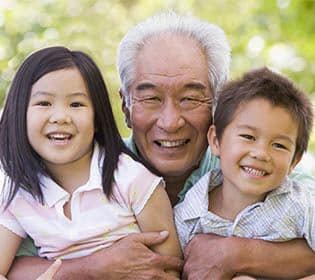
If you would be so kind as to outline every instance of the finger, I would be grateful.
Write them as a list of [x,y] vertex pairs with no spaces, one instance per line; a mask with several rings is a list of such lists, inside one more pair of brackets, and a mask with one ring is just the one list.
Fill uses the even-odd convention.
[[9,280],[7,278],[2,275],[0,275],[0,280]]
[[190,241],[186,247],[184,249],[184,259],[187,259],[190,254],[190,253],[192,246],[192,241]]
[[133,240],[133,241],[140,242],[147,246],[151,246],[162,243],[162,242],[166,240],[169,234],[167,231],[164,231],[160,232],[146,232],[129,235],[129,238]]
[[183,267],[184,262],[183,261],[183,260],[177,257],[173,256],[160,256],[160,260],[161,266],[162,266],[164,270],[170,270],[181,271]]
[[180,278],[173,276],[165,276],[167,277],[162,279],[173,280],[180,280]]
[[62,260],[58,259],[56,260],[55,260],[53,264],[47,269],[45,273],[44,273],[38,278],[36,279],[39,280],[51,280],[56,273],[60,267],[62,262],[60,261]]

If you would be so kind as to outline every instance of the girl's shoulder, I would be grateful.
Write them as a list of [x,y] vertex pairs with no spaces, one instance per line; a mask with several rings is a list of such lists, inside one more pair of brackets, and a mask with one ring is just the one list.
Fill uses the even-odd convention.
[[128,171],[128,173],[133,172],[137,172],[135,173],[142,172],[150,172],[143,164],[135,160],[129,155],[125,153],[121,153],[119,156],[119,162],[118,160],[117,170],[118,172],[123,171]]
[[151,181],[153,179],[159,178],[158,176],[154,174],[150,171],[141,163],[135,160],[130,156],[128,154],[122,153],[121,153],[119,157],[119,159],[117,167],[114,174],[115,179],[118,181],[130,182],[135,181],[141,180],[141,181],[145,182],[145,180]]

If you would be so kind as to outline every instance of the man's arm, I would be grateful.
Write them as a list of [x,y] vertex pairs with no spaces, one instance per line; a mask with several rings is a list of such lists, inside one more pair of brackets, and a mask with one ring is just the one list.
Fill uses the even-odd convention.
[[[138,234],[132,234],[118,241],[109,247],[99,251],[89,256],[70,260],[64,260],[58,271],[54,277],[56,280],[61,279],[65,280],[70,279],[105,279],[109,280],[114,279],[163,279],[170,280],[177,278],[164,272],[168,269],[173,270],[177,270],[182,266],[182,262],[178,258],[170,256],[163,256],[151,251],[148,247],[162,242],[168,237],[157,233],[140,233]],[[15,261],[8,275],[10,280],[18,279],[33,280],[46,270],[53,262],[37,257],[18,257]]]
[[187,246],[185,252],[185,259],[184,274],[187,279],[206,279],[207,275],[217,275],[217,279],[224,279],[228,277],[232,277],[235,273],[247,274],[266,277],[285,279],[294,279],[315,273],[315,253],[311,250],[303,239],[298,239],[281,243],[277,242],[269,242],[260,240],[231,237],[226,238],[208,234],[199,234]]

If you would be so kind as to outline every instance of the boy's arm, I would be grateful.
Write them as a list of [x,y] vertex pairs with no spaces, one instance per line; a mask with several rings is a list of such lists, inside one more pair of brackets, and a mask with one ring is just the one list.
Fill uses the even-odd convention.
[[[171,256],[162,256],[151,251],[148,247],[153,246],[164,241],[166,236],[159,233],[154,232],[150,233],[144,233],[132,234],[116,242],[111,246],[102,250],[98,251],[91,255],[85,257],[68,260],[63,260],[61,266],[54,277],[55,280],[62,279],[64,280],[69,279],[126,279],[130,280],[147,279],[161,279],[170,280],[175,279],[174,276],[165,273],[165,269],[175,270],[179,270],[182,264],[179,259]],[[38,257],[17,257],[8,275],[9,280],[21,279],[26,280],[33,280],[48,269],[52,262]]]
[[305,240],[299,239],[279,243],[270,242],[259,240],[231,237],[226,238],[208,234],[200,234],[193,239],[185,249],[185,258],[184,275],[190,279],[205,279],[208,274],[217,275],[217,278],[230,277],[237,273],[247,274],[280,279],[294,279],[315,273],[315,253],[310,249]]
[[[169,199],[165,190],[160,184],[154,191],[144,207],[140,213],[136,217],[139,226],[142,232],[159,231],[168,231],[169,235],[166,241],[157,245],[151,247],[156,252],[163,255],[169,255],[177,257],[182,259],[182,254],[174,222],[172,208]],[[177,272],[171,274],[179,275],[177,270]]]

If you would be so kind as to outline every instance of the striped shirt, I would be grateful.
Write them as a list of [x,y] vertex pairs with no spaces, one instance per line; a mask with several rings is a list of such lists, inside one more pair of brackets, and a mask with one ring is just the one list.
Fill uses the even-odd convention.
[[[114,242],[131,233],[135,233],[140,231],[136,221],[135,215],[139,214],[155,189],[163,179],[152,174],[143,166],[124,153],[120,155],[117,169],[114,174],[113,192],[115,200],[108,201],[102,189],[101,164],[104,158],[101,154],[98,145],[95,145],[90,168],[90,177],[87,183],[75,190],[71,195],[49,178],[41,176],[42,190],[44,198],[44,204],[40,203],[24,190],[20,189],[7,209],[0,212],[0,224],[22,237],[30,236],[39,248],[38,254],[40,257],[69,259],[88,255],[98,250],[109,246]],[[63,208],[66,203],[71,201],[71,219],[65,216]]]
[[223,177],[221,171],[217,169],[209,172],[200,179],[186,194],[184,201],[175,206],[174,211],[177,230],[182,247],[183,249],[195,235],[201,233],[212,233],[223,236],[234,236],[259,239],[271,241],[284,241],[296,238],[305,238],[312,249],[315,250],[315,216],[314,214],[315,206],[313,198],[307,189],[301,187],[290,179],[286,178],[283,184],[268,194],[264,201],[256,203],[245,208],[238,214],[234,221],[230,221],[216,215],[208,210],[208,193],[213,189],[221,185],[223,181]]

